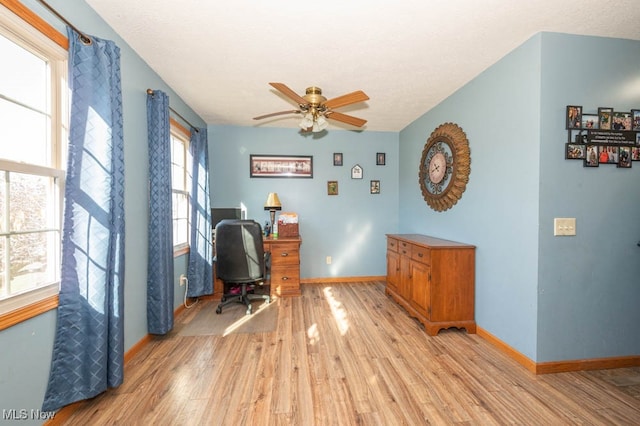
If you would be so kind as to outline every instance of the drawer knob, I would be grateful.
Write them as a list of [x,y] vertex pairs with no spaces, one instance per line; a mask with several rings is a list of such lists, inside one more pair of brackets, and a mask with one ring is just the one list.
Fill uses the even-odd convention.
[[289,278],[285,276],[283,276],[282,279],[283,281],[287,281]]
[[282,257],[286,257],[289,255],[287,254],[289,253],[285,252],[281,254]]
[[423,257],[423,253],[418,253],[418,257]]

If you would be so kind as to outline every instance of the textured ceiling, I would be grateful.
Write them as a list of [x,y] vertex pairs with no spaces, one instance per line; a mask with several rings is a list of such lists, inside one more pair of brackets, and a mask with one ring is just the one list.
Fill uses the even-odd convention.
[[[361,89],[370,97],[369,101],[342,108],[338,111],[368,120],[364,130],[399,131],[536,33],[546,31],[640,40],[640,3],[636,0],[386,0],[263,1],[171,0],[85,0],[159,75],[190,106],[209,124],[256,126],[298,127],[299,115],[286,115],[255,122],[251,117],[296,108],[294,104],[275,91],[268,82],[282,82],[302,96],[307,86],[320,86],[328,99]],[[329,128],[354,129],[333,121]]]

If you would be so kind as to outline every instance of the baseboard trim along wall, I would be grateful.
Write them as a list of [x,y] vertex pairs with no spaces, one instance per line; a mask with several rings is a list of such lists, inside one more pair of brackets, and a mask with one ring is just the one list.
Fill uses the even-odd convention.
[[546,374],[592,370],[623,368],[636,367],[640,366],[640,356],[630,356],[590,359],[555,361],[536,363],[499,339],[490,333],[480,327],[477,327],[477,334],[486,340],[534,374]]
[[367,282],[380,281],[386,281],[386,276],[357,276],[353,277],[333,277],[311,278],[301,278],[300,281],[301,284],[316,284],[339,283]]

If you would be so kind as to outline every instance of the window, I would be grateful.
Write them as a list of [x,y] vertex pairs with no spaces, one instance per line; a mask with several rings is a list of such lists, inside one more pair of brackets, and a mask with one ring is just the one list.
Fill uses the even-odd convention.
[[189,140],[190,136],[188,130],[172,119],[171,122],[171,161],[172,175],[173,233],[174,255],[178,255],[186,253],[189,248],[190,226],[190,219],[191,157],[189,154]]
[[[3,65],[0,69],[0,329],[56,306],[60,277],[61,215],[64,190],[64,173],[67,121],[66,99],[67,51],[61,46],[58,33],[56,42],[16,15],[4,11],[0,16],[0,55]],[[19,316],[19,320],[7,320]],[[33,20],[31,15],[24,18]]]

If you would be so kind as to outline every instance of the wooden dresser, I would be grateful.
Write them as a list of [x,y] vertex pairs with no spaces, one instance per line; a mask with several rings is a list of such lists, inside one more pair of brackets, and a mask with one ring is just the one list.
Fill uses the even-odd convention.
[[[302,241],[300,236],[295,237],[281,237],[274,240],[272,237],[264,238],[263,245],[265,252],[270,252],[271,260],[270,280],[265,284],[270,286],[270,294],[284,297],[301,295],[300,284],[300,246]],[[215,264],[214,266],[214,296],[220,296],[224,293],[223,284],[220,280],[215,278]]]
[[476,326],[474,313],[475,297],[475,246],[431,237],[418,234],[387,234],[387,278],[386,293],[407,310],[408,314],[420,321],[429,335],[436,335],[440,330],[452,327],[465,328],[468,333],[476,333]]

